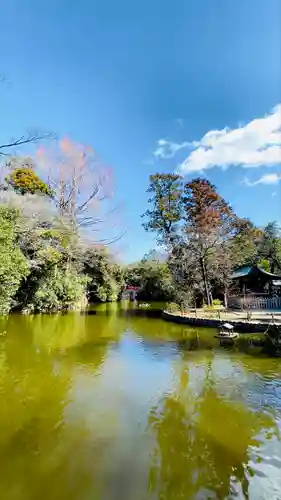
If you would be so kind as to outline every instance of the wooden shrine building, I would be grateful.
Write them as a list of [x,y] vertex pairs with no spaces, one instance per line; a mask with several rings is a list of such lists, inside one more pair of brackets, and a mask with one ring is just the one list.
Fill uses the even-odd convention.
[[281,308],[281,274],[277,275],[266,271],[257,265],[253,264],[236,270],[231,277],[231,284],[228,299],[228,306],[237,308],[264,309],[272,309]]

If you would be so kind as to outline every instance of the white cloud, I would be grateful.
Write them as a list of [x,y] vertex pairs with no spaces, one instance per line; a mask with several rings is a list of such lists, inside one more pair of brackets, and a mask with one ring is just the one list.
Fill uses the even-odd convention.
[[192,142],[193,150],[179,167],[180,172],[184,174],[192,172],[200,172],[217,166],[222,168],[226,168],[230,166],[238,165],[243,167],[274,166],[281,164],[281,102],[267,115],[262,118],[255,119],[245,125],[232,130],[227,128],[220,130],[212,130],[208,132],[198,141]]
[[169,141],[164,139],[160,139],[157,143],[157,148],[153,153],[156,158],[160,158],[165,159],[174,157],[174,156],[178,151],[187,147],[191,145],[189,142],[177,143]]
[[250,187],[255,186],[260,184],[271,185],[277,184],[281,179],[281,174],[271,173],[270,174],[266,174],[261,177],[255,181],[250,181],[247,177],[241,182],[244,184]]

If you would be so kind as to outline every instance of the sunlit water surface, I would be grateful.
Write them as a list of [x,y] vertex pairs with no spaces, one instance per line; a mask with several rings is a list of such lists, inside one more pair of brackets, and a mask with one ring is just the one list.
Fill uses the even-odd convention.
[[0,321],[0,418],[0,500],[73,500],[210,499],[243,498],[272,500],[281,498],[281,359],[267,356],[258,348],[222,348],[214,338],[213,330],[196,330],[155,319],[123,314],[120,304],[99,306],[97,315],[76,314],[29,317],[15,315]]

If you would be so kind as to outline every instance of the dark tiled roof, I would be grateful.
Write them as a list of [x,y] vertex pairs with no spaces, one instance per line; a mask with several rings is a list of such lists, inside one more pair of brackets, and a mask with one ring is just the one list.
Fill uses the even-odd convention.
[[234,279],[246,276],[251,272],[253,266],[247,266],[242,268],[241,268],[237,270],[231,275],[231,279]]
[[281,276],[266,271],[260,267],[258,266],[253,265],[251,266],[246,266],[237,270],[231,275],[231,279],[236,279],[244,277],[250,274],[253,269],[257,269],[260,273],[272,279],[279,280],[281,279]]

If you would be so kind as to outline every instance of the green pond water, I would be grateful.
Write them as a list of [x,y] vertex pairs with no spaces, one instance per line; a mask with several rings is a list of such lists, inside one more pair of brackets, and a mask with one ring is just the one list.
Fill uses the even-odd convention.
[[159,318],[135,316],[133,310],[124,311],[122,303],[97,307],[97,315],[72,314],[30,317],[14,315],[0,321],[0,445],[0,500],[73,500],[218,499],[241,498],[281,500],[281,359],[264,354],[261,348],[253,348],[245,341],[231,348],[220,347],[212,330],[198,330],[166,322]]

